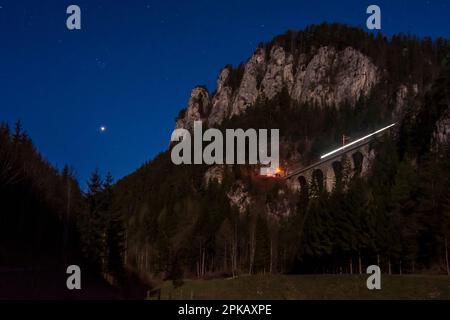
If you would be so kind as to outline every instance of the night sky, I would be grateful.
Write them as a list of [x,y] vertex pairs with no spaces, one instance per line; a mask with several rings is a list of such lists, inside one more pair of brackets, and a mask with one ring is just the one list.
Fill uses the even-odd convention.
[[[204,84],[213,92],[218,73],[223,66],[229,63],[236,65],[250,56],[257,44],[289,29],[301,29],[308,25],[324,22],[339,22],[365,27],[367,5],[378,4],[382,11],[382,32],[389,35],[400,32],[426,36],[450,38],[450,0],[434,1],[310,1],[270,1],[258,0],[196,1],[168,0],[162,1],[62,0],[46,1],[0,0],[0,120],[11,124],[20,119],[40,151],[50,162],[60,168],[67,163],[73,167],[83,187],[91,172],[98,167],[103,174],[110,171],[117,180],[167,148],[176,115],[186,105],[192,86]],[[69,31],[66,27],[66,7],[72,4],[80,5],[82,30]]]

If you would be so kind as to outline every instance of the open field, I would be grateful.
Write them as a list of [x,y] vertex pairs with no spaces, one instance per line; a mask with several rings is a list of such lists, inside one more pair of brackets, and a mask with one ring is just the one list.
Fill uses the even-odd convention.
[[450,299],[450,277],[446,276],[422,275],[382,275],[381,282],[381,290],[368,290],[366,286],[367,275],[256,275],[254,276],[243,276],[232,279],[198,280],[185,280],[183,285],[175,289],[170,281],[164,282],[161,287],[161,299],[275,299],[412,299]]

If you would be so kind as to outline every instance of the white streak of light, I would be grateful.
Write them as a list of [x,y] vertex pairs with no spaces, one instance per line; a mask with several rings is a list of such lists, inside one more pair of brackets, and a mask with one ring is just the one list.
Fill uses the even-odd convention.
[[331,155],[335,153],[343,150],[349,147],[370,137],[379,133],[396,125],[396,123],[393,123],[393,124],[378,130],[372,133],[354,141],[350,143],[332,151],[321,156],[320,159],[322,159]]

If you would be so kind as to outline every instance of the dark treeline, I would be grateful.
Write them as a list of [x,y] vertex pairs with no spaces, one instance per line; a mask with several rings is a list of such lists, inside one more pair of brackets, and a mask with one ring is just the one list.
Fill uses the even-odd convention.
[[[448,193],[450,189],[450,166],[448,149],[438,157],[428,156],[415,163],[408,158],[400,159],[395,139],[389,138],[379,142],[374,146],[377,156],[373,162],[370,174],[365,178],[351,177],[345,187],[337,181],[334,191],[330,194],[320,190],[312,190],[309,197],[303,197],[294,216],[289,217],[284,223],[282,234],[286,236],[284,250],[288,251],[288,265],[292,266],[291,272],[362,273],[369,264],[378,264],[385,273],[410,273],[426,271],[439,273],[448,271],[447,243],[450,232],[450,197]],[[342,181],[347,178],[344,170]]]
[[97,169],[93,173],[88,183],[88,187],[77,221],[77,225],[80,236],[81,244],[81,250],[86,261],[93,270],[103,273],[110,281],[118,281],[125,270],[124,267],[124,257],[125,233],[123,217],[112,207],[113,193],[113,179],[109,172],[103,182]]
[[79,209],[81,194],[78,184],[67,165],[60,173],[41,156],[35,148],[30,138],[23,130],[19,121],[12,132],[7,124],[0,125],[0,211],[0,264],[4,266],[25,266],[36,267],[49,256],[61,262],[74,255],[78,246],[74,216]]
[[38,266],[42,259],[50,258],[59,263],[75,262],[88,264],[94,271],[110,271],[123,267],[122,248],[123,241],[120,217],[109,212],[112,195],[112,178],[109,174],[103,183],[99,175],[96,171],[88,185],[88,193],[82,193],[70,168],[66,165],[60,173],[38,153],[31,140],[18,122],[13,133],[6,124],[0,126],[1,149],[0,160],[1,216],[0,214],[1,260],[3,266]]
[[[123,254],[124,236],[123,223],[120,216],[109,209],[112,198],[112,177],[108,175],[103,183],[98,174],[94,174],[89,184],[87,193],[82,192],[70,168],[66,166],[60,171],[56,169],[39,154],[19,121],[12,131],[7,124],[0,124],[0,282],[0,298],[92,298],[145,297],[146,289],[138,277],[124,268]],[[81,266],[83,291],[78,292],[69,292],[66,287],[66,268],[73,264]],[[120,292],[110,286],[120,287]],[[108,279],[108,285],[102,278]]]

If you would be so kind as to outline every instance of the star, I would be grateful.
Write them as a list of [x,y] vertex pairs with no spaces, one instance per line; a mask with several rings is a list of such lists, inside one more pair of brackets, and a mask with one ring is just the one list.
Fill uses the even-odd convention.
[[105,132],[106,131],[106,127],[105,126],[101,126],[100,129],[101,132]]
[[97,67],[101,69],[105,69],[107,65],[107,64],[108,63],[103,60],[99,58],[96,58],[95,60]]

